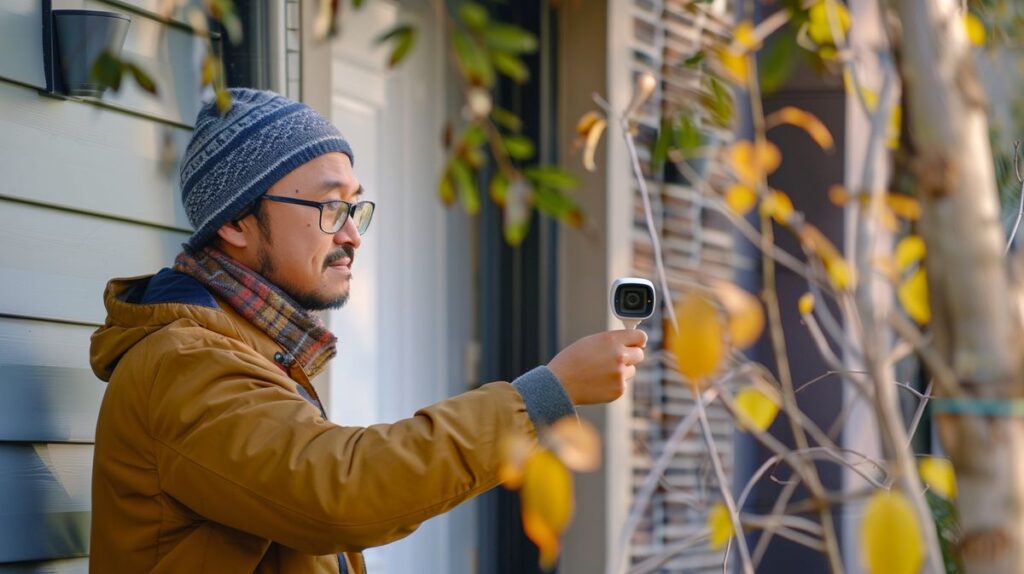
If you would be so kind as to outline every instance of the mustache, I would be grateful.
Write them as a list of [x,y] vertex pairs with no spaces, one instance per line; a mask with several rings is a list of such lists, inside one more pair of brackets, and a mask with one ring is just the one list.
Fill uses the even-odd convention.
[[339,250],[331,253],[326,258],[323,267],[325,269],[334,263],[342,259],[347,258],[354,262],[354,248],[350,245],[343,245]]

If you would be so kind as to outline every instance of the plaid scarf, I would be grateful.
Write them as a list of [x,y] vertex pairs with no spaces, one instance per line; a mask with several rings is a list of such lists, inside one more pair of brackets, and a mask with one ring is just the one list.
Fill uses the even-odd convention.
[[309,378],[315,377],[336,354],[336,338],[316,316],[301,308],[292,298],[258,274],[237,262],[218,250],[209,247],[191,253],[183,252],[175,259],[174,269],[193,277],[221,297],[240,314],[268,335],[284,348],[283,360],[274,359],[286,367],[297,361]]

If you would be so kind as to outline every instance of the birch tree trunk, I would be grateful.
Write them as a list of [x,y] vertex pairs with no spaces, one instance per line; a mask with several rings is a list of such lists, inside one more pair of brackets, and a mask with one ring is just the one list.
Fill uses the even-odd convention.
[[956,375],[960,404],[979,414],[947,414],[938,416],[939,436],[955,467],[959,488],[958,504],[963,532],[961,549],[967,571],[973,574],[1015,574],[1024,572],[1024,418],[995,414],[977,399],[1016,399],[1022,395],[1021,314],[1013,296],[1014,290],[1003,253],[1005,238],[1002,226],[989,139],[984,92],[976,77],[959,7],[949,0],[887,0],[899,19],[893,27],[893,44],[897,46],[908,117],[912,158],[910,167],[922,205],[921,230],[929,251],[926,256],[934,342]]

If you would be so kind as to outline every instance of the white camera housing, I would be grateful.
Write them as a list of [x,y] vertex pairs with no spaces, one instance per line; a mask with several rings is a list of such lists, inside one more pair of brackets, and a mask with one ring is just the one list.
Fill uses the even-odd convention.
[[652,282],[645,279],[633,277],[625,277],[614,280],[609,295],[609,304],[614,315],[621,320],[627,329],[635,328],[642,321],[649,318],[653,315],[656,304],[656,292]]

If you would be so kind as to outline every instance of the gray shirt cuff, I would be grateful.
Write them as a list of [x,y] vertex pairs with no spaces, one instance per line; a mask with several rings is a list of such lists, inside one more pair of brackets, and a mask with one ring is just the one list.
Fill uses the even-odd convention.
[[530,419],[535,427],[544,427],[567,415],[575,415],[576,411],[568,395],[555,375],[545,366],[539,366],[515,379],[512,384],[523,398]]

